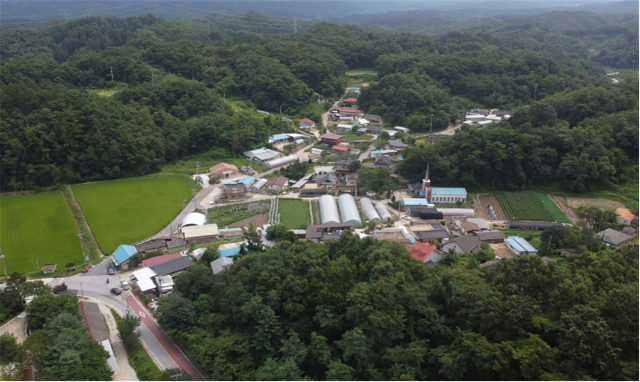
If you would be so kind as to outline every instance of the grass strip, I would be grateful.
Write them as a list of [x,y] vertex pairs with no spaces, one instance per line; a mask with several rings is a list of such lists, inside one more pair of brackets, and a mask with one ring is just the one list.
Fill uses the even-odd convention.
[[535,194],[542,203],[546,209],[550,212],[552,216],[557,222],[566,223],[571,223],[570,219],[566,215],[550,197],[544,193],[536,192]]
[[[128,350],[128,356],[129,362],[135,371],[139,380],[144,381],[160,381],[162,373],[145,349],[139,339],[138,340],[137,344]],[[117,324],[123,320],[117,312],[112,309],[110,309],[113,316]]]

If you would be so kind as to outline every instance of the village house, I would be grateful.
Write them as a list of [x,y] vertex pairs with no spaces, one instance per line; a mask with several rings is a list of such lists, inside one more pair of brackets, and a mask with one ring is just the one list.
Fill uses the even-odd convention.
[[346,177],[346,186],[349,187],[355,187],[358,179],[358,174],[352,173],[354,174],[348,174]]
[[331,144],[335,145],[343,141],[344,137],[340,136],[340,135],[329,133],[325,133],[327,134],[324,134],[319,137],[321,141]]
[[299,120],[298,124],[300,129],[315,129],[316,127],[316,123],[310,119],[304,118],[300,120]]
[[342,108],[340,112],[340,116],[343,117],[354,117],[359,115],[360,111],[356,108]]
[[137,253],[136,249],[132,245],[127,245],[121,244],[112,255],[113,263],[114,265],[119,267],[124,270],[129,269],[130,261],[131,257]]
[[272,160],[284,157],[282,153],[270,149],[264,148],[252,150],[244,153],[245,157],[249,160],[262,165],[266,165],[267,162]]
[[364,131],[368,134],[370,134],[379,135],[384,129],[384,127],[380,125],[370,125],[370,124],[366,126],[366,130]]
[[503,243],[505,240],[505,236],[502,231],[496,230],[492,230],[494,231],[478,231],[474,232],[474,235],[480,239],[480,241],[490,243]]
[[633,241],[633,236],[628,235],[624,233],[609,228],[596,234],[602,238],[603,242],[609,246],[613,246],[618,247],[628,244],[632,239]]
[[338,183],[338,179],[335,175],[329,174],[325,174],[321,175],[316,175],[313,177],[313,181],[319,186],[324,188],[325,189],[331,189]]
[[338,124],[336,127],[336,128],[335,132],[339,134],[344,133],[349,133],[352,131],[353,125],[342,124]]
[[218,177],[225,178],[231,177],[237,175],[239,171],[237,167],[233,165],[225,163],[220,163],[216,165],[209,168],[209,177],[212,178]]
[[349,166],[354,160],[351,158],[341,158],[343,159],[338,159],[334,165],[333,168],[336,173],[342,174],[346,174],[350,173]]
[[632,213],[629,209],[624,208],[620,208],[616,210],[616,221],[618,224],[622,224],[629,225],[633,223],[637,223],[637,216]]
[[389,149],[399,151],[403,150],[409,146],[400,140],[395,140],[389,139],[386,145],[387,149]]
[[475,252],[479,250],[481,246],[481,242],[476,236],[470,235],[464,235],[442,245],[442,250],[446,253],[451,249],[460,254],[463,253],[471,253]]
[[245,185],[240,183],[231,183],[229,184],[224,184],[222,187],[222,194],[220,198],[219,196],[219,201],[234,201],[243,200],[247,198],[247,191]]
[[377,158],[373,164],[374,167],[382,167],[390,169],[390,171],[394,171],[392,170],[395,169],[395,165],[397,161],[397,160],[389,156],[385,155]]
[[447,240],[453,236],[447,231],[445,227],[440,224],[435,223],[433,224],[428,224],[420,226],[415,226],[410,229],[416,237],[420,242],[427,243],[439,243],[446,239]]
[[288,178],[282,176],[278,176],[273,178],[268,182],[268,185],[269,189],[277,191],[282,191],[287,186],[288,182]]
[[382,119],[381,116],[372,114],[363,114],[362,117],[370,122],[381,123]]
[[348,223],[331,223],[314,225],[310,225],[307,227],[305,239],[318,243],[321,243],[330,240],[338,239],[344,231],[349,230],[353,230],[355,224],[347,222]]
[[422,262],[429,266],[433,266],[444,256],[441,252],[437,250],[437,246],[427,243],[415,242],[409,246],[408,250],[413,258]]

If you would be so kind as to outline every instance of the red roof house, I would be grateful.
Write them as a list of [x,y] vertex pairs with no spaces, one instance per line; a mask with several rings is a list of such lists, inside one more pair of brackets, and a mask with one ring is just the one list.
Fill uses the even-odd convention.
[[320,136],[320,140],[336,144],[341,142],[341,141],[345,138],[339,135],[330,133],[327,133]]
[[311,127],[315,127],[315,122],[309,119],[305,118],[299,120],[299,126],[301,126],[306,125]]
[[359,110],[354,108],[343,108],[342,110],[341,108],[341,113],[359,113]]
[[426,262],[427,258],[431,255],[433,251],[437,249],[436,245],[432,245],[429,243],[422,243],[417,241],[411,245],[408,249],[412,257],[422,262]]
[[230,175],[235,175],[239,172],[238,168],[234,165],[225,163],[220,163],[216,165],[211,167],[210,166],[209,173],[212,175],[218,175],[223,177],[227,177]]
[[348,98],[347,97],[346,102],[357,102],[357,98]]
[[369,86],[369,83],[362,83],[361,86],[363,88],[365,88]]
[[337,146],[333,146],[332,148],[334,152],[342,152],[346,153],[349,152],[349,147],[345,146],[335,145]]
[[153,257],[142,261],[143,264],[147,267],[151,267],[165,262],[171,260],[181,257],[181,253],[172,253],[174,254],[170,254]]
[[617,218],[617,223],[622,224],[632,224],[632,223],[636,217],[629,209],[624,208],[620,208],[616,210]]

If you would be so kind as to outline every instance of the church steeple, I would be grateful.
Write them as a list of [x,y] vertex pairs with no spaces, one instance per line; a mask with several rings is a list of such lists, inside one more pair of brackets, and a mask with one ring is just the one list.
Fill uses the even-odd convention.
[[429,164],[428,162],[425,176],[425,180],[429,181],[430,180],[429,177]]
[[422,190],[424,193],[425,198],[429,204],[430,202],[431,204],[432,190],[431,185],[429,177],[429,164],[428,162],[425,177],[422,182]]

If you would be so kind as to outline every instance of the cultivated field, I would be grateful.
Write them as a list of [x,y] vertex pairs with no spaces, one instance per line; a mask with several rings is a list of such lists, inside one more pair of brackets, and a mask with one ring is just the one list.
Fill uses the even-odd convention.
[[278,211],[280,214],[280,222],[290,229],[306,229],[310,222],[309,205],[308,201],[281,198],[279,201],[279,207]]
[[240,228],[244,227],[248,227],[249,223],[252,223],[256,227],[262,227],[263,225],[268,223],[268,213],[260,213],[262,214],[255,215],[245,219],[240,220],[236,222],[227,225],[232,228],[235,227]]
[[526,191],[522,192],[495,192],[496,196],[509,220],[540,221],[546,222],[555,221],[552,215],[535,193],[531,191]]
[[595,207],[603,209],[614,209],[623,208],[626,206],[622,203],[606,199],[594,198],[586,198],[566,197],[567,203],[570,208],[577,208],[581,206],[591,207]]
[[[499,203],[495,195],[491,194],[488,194],[480,196],[479,201],[479,207],[481,207],[486,219],[491,220],[507,220],[507,217]],[[493,210],[496,215],[496,219],[494,219],[490,212],[489,206],[493,207]]]
[[40,265],[52,263],[57,263],[57,271],[64,271],[66,263],[73,262],[77,264],[82,264],[82,253],[73,217],[61,193],[57,192],[52,192],[18,196],[4,196],[0,198],[0,246],[5,257],[5,264],[7,273],[17,272],[24,273],[36,271],[36,254]]
[[192,196],[188,178],[177,177],[135,178],[84,184],[71,186],[98,243],[105,254],[110,254],[121,244],[131,244],[154,234],[161,230],[183,208],[183,200],[189,200]]

